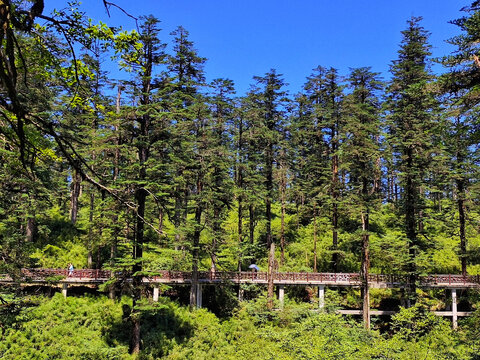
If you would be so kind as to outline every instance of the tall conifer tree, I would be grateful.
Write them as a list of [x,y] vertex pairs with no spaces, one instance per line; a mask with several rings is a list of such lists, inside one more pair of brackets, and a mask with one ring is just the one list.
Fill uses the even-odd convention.
[[433,92],[429,84],[432,80],[432,76],[429,71],[428,60],[430,53],[430,47],[427,41],[428,33],[420,24],[421,18],[414,17],[409,20],[407,29],[402,32],[402,39],[398,53],[398,60],[394,61],[391,67],[392,79],[388,87],[389,135],[393,145],[397,168],[400,174],[400,183],[402,190],[401,204],[409,255],[407,270],[410,276],[410,287],[409,297],[411,301],[415,301],[415,284],[418,273],[416,262],[416,256],[421,246],[419,238],[419,232],[420,214],[424,206],[422,192],[424,188],[427,171],[431,163],[431,157],[434,146],[432,133],[436,124],[434,111],[437,105]]
[[329,213],[332,227],[332,254],[331,267],[332,271],[338,271],[339,265],[338,238],[340,209],[339,210],[341,185],[339,170],[339,152],[341,143],[340,134],[344,122],[342,118],[343,86],[340,82],[337,70],[332,68],[328,69],[318,66],[304,84],[305,94],[303,100],[301,117],[304,117],[305,135],[306,154],[309,158],[306,162],[308,196],[311,200],[311,206],[314,218],[321,206],[324,212]]
[[164,44],[160,41],[159,36],[158,20],[152,16],[142,19],[139,34],[133,33],[131,38],[124,38],[120,37],[116,45],[126,68],[135,72],[129,88],[132,98],[132,103],[136,105],[130,111],[126,119],[130,121],[127,125],[130,133],[129,143],[132,147],[130,151],[134,158],[130,159],[130,167],[124,170],[124,186],[127,191],[133,192],[135,206],[134,217],[134,226],[132,250],[132,264],[133,310],[131,316],[133,323],[133,330],[131,342],[131,351],[137,354],[140,350],[140,313],[137,307],[140,299],[143,274],[143,256],[145,241],[145,229],[147,222],[147,197],[152,192],[148,172],[148,164],[152,154],[152,146],[156,141],[156,127],[160,126],[158,117],[152,116],[158,106],[155,101],[155,96],[161,86],[156,79],[156,67],[164,61]]
[[380,156],[379,151],[380,107],[379,92],[382,88],[382,84],[379,79],[379,73],[374,73],[368,68],[358,68],[352,70],[347,79],[351,92],[346,98],[345,109],[346,122],[343,131],[344,142],[343,147],[343,165],[348,171],[349,178],[348,187],[350,195],[351,208],[360,210],[353,215],[360,216],[361,222],[362,252],[361,261],[361,268],[363,307],[363,318],[366,329],[370,327],[369,302],[369,288],[368,279],[370,263],[369,255],[370,213],[379,195],[376,186],[376,181],[379,172],[377,160]]
[[[176,231],[176,244],[184,247],[188,246],[191,250],[192,258],[192,284],[190,294],[190,305],[195,307],[197,302],[198,274],[198,269],[200,257],[200,235],[203,228],[202,221],[206,207],[205,191],[206,162],[205,153],[207,145],[206,135],[209,118],[209,110],[206,103],[206,99],[200,92],[201,88],[205,86],[205,80],[203,68],[206,59],[198,55],[193,43],[189,38],[189,32],[182,27],[178,27],[175,31],[170,34],[174,36],[174,53],[168,57],[167,65],[171,81],[170,90],[168,96],[172,136],[171,142],[172,152],[172,170],[174,183],[173,196],[174,200],[173,221]],[[188,222],[188,214],[193,207],[194,217],[193,222]],[[191,243],[186,245],[185,240],[186,235],[191,235]]]
[[463,275],[467,275],[467,235],[466,231],[468,210],[468,204],[470,200],[476,198],[478,194],[473,185],[478,175],[479,141],[480,136],[478,114],[480,99],[479,87],[480,83],[480,52],[478,48],[480,37],[478,30],[480,23],[480,1],[476,1],[462,9],[466,15],[451,22],[459,27],[462,32],[461,34],[448,40],[456,48],[453,53],[443,59],[443,63],[450,71],[440,77],[440,81],[443,91],[448,95],[449,120],[446,137],[447,150],[451,161],[451,178],[456,188],[456,204],[458,215],[458,226],[460,242],[460,248],[461,270]]
[[257,91],[259,103],[259,107],[260,121],[258,125],[260,129],[260,141],[263,152],[263,166],[265,190],[265,206],[266,228],[266,243],[268,250],[273,241],[271,228],[272,216],[272,204],[274,197],[274,164],[277,158],[278,146],[283,127],[285,126],[285,119],[286,91],[282,88],[286,85],[280,75],[273,69],[262,77],[254,77],[259,87]]

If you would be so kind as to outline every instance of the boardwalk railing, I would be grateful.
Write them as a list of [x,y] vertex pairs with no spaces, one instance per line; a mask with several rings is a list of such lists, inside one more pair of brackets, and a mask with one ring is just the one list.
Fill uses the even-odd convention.
[[[70,273],[67,269],[49,269],[38,268],[34,269],[22,269],[22,281],[41,282],[47,282],[52,279],[68,282],[104,282],[116,275],[120,276],[122,274],[114,274],[110,271],[97,269],[77,269]],[[319,273],[297,272],[276,272],[274,276],[274,282],[278,284],[317,284],[355,286],[361,285],[361,280],[359,273]],[[266,283],[268,279],[267,272],[223,272],[199,271],[198,280],[204,283],[232,282],[237,283],[245,282]],[[418,277],[417,284],[421,286],[480,286],[480,276],[476,275],[432,274]],[[159,270],[161,271],[151,271],[151,275],[144,276],[144,283],[187,283],[192,281],[192,272]],[[409,284],[410,279],[409,275],[397,275],[369,274],[369,283],[373,285],[404,286]],[[0,281],[13,281],[9,276],[0,274]]]
[[81,269],[77,270],[69,271],[65,269],[46,269],[40,268],[38,269],[22,269],[22,274],[25,280],[40,281],[60,276],[68,279],[69,278],[81,280],[81,279],[103,281],[108,280],[111,276],[111,272],[106,270],[94,269]]

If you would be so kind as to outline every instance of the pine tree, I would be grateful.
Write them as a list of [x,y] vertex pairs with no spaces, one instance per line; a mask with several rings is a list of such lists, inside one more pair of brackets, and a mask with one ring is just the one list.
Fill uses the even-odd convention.
[[428,57],[430,53],[430,47],[427,42],[428,33],[420,24],[421,18],[414,17],[409,20],[407,29],[402,32],[403,37],[398,54],[398,60],[394,61],[391,67],[392,79],[388,88],[389,133],[394,150],[394,155],[400,176],[402,212],[408,246],[409,259],[407,267],[410,277],[410,300],[415,302],[415,283],[418,273],[416,262],[416,254],[422,248],[418,237],[421,212],[424,206],[424,199],[421,193],[425,186],[426,173],[432,161],[432,155],[434,147],[433,138],[433,132],[435,128],[435,116],[436,100],[429,84],[432,79],[428,66]]
[[257,95],[259,116],[259,131],[261,148],[264,153],[263,160],[265,192],[266,241],[268,250],[273,241],[271,228],[272,216],[272,210],[271,208],[274,197],[274,164],[277,158],[278,146],[280,139],[280,135],[285,124],[285,118],[286,92],[282,88],[286,85],[280,75],[273,69],[262,77],[254,77],[258,87],[256,91]]
[[300,94],[297,98],[297,114],[293,116],[292,130],[291,133],[294,152],[293,159],[291,160],[292,180],[292,189],[297,211],[297,228],[302,224],[313,221],[314,232],[313,235],[313,263],[312,268],[314,272],[317,272],[317,218],[321,212],[321,210],[324,200],[328,195],[325,190],[329,186],[330,162],[328,158],[328,145],[325,141],[320,123],[315,115],[315,105],[308,92],[307,94]]
[[[307,78],[307,82],[304,86],[305,94],[303,98],[301,120],[305,125],[304,142],[307,159],[303,160],[306,165],[305,171],[308,177],[306,181],[308,197],[313,200],[311,206],[314,218],[322,206],[324,211],[329,213],[332,226],[332,256],[331,269],[336,272],[339,267],[338,236],[340,209],[339,211],[341,183],[339,173],[339,165],[340,135],[343,124],[342,113],[343,89],[336,69],[326,69],[320,66],[315,69],[313,74]],[[315,257],[314,268],[316,268],[316,255]]]
[[479,73],[480,63],[478,47],[479,36],[478,29],[480,22],[480,1],[474,1],[471,5],[463,8],[467,15],[450,22],[459,27],[462,33],[454,38],[449,39],[449,43],[455,46],[456,50],[450,55],[443,58],[443,64],[450,70],[439,78],[444,92],[449,95],[446,101],[449,109],[449,120],[446,136],[446,147],[451,161],[450,170],[451,179],[456,188],[456,201],[458,216],[458,226],[460,242],[460,248],[461,270],[463,275],[467,275],[467,238],[466,233],[468,202],[476,196],[471,179],[476,179],[478,172],[478,151],[477,147],[479,135],[477,115],[480,102],[480,95],[478,88],[480,81]]
[[140,349],[140,313],[137,307],[140,300],[143,274],[143,255],[146,238],[145,233],[145,227],[148,223],[146,210],[147,206],[147,198],[150,193],[150,182],[155,180],[150,178],[147,170],[149,161],[152,156],[152,146],[156,141],[157,127],[162,126],[161,120],[153,115],[158,106],[155,101],[155,96],[161,86],[155,76],[156,67],[163,63],[165,56],[163,50],[165,46],[159,39],[158,19],[152,17],[142,18],[139,34],[133,33],[131,38],[119,37],[117,47],[122,50],[121,57],[126,67],[136,72],[133,80],[130,85],[132,101],[136,106],[131,109],[128,119],[129,124],[131,148],[129,152],[136,158],[130,160],[129,168],[124,169],[124,187],[133,192],[135,207],[133,214],[134,231],[132,235],[132,266],[133,310],[131,314],[133,325],[131,348],[132,353],[138,353]]
[[[261,217],[259,211],[262,204],[262,200],[265,196],[265,187],[263,181],[263,177],[259,169],[262,168],[262,153],[260,152],[262,139],[260,122],[261,124],[260,95],[253,88],[246,96],[240,99],[240,103],[238,109],[238,117],[236,129],[237,139],[237,180],[239,196],[239,208],[238,212],[239,220],[239,237],[241,233],[240,228],[243,216],[243,206],[248,209],[248,242],[242,246],[240,252],[244,255],[254,260],[255,255],[253,251],[255,244],[255,229],[258,222]],[[250,249],[247,254],[243,253],[248,249]]]
[[210,104],[211,118],[209,122],[206,135],[209,141],[207,157],[208,169],[206,179],[206,184],[208,185],[207,202],[208,206],[207,210],[208,224],[211,230],[211,235],[212,239],[210,252],[211,264],[211,270],[215,272],[218,259],[217,253],[224,237],[224,232],[222,228],[222,224],[225,219],[226,212],[230,207],[232,200],[233,179],[231,178],[229,173],[233,166],[233,158],[229,129],[233,125],[234,117],[234,106],[231,97],[235,92],[233,81],[226,79],[216,79],[210,84],[213,92],[210,98]]
[[242,263],[244,255],[245,242],[244,219],[244,208],[246,204],[246,196],[245,183],[244,179],[246,175],[247,164],[246,163],[246,144],[244,131],[245,127],[243,114],[241,100],[236,102],[236,107],[234,115],[234,120],[231,133],[233,141],[232,148],[235,158],[234,176],[235,186],[235,195],[237,203],[237,210],[238,256],[238,271],[242,271]]
[[380,107],[379,92],[382,88],[382,84],[379,79],[379,73],[373,73],[370,68],[358,68],[352,70],[347,79],[351,92],[345,99],[345,115],[347,119],[343,131],[344,142],[343,147],[343,165],[348,171],[349,180],[347,186],[350,197],[351,209],[359,209],[359,213],[354,215],[360,217],[361,221],[362,252],[361,270],[363,302],[363,318],[366,329],[370,327],[369,304],[369,288],[368,279],[370,263],[369,254],[369,232],[370,214],[375,202],[379,197],[377,183],[379,170],[377,160],[380,156],[379,151]]
[[[207,145],[205,141],[206,127],[209,117],[209,110],[204,97],[200,91],[205,84],[203,65],[206,59],[199,56],[192,41],[188,40],[189,34],[183,27],[179,27],[170,34],[174,36],[174,54],[169,56],[167,60],[168,73],[171,80],[170,89],[166,97],[170,104],[169,109],[171,120],[172,137],[171,142],[173,159],[171,172],[175,174],[173,194],[174,201],[173,222],[176,229],[176,246],[184,247],[189,246],[192,256],[192,283],[190,293],[190,306],[196,306],[197,301],[198,275],[198,269],[200,257],[200,236],[204,226],[202,222],[206,206],[204,194],[206,170],[206,162],[205,153]],[[191,235],[191,243],[187,245],[184,241],[187,235]],[[188,219],[189,209],[193,209],[193,220]]]

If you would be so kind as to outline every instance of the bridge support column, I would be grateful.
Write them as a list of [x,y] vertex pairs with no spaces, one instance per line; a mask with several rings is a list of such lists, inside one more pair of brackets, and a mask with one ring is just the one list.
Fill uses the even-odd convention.
[[284,285],[279,285],[278,288],[278,299],[280,304],[280,308],[282,308],[283,310],[284,304],[284,294],[285,290]]
[[62,294],[64,297],[65,298],[67,297],[67,293],[68,285],[67,283],[63,283],[62,286]]
[[244,297],[244,289],[243,289],[241,284],[239,285],[238,296],[238,301],[243,301]]
[[197,284],[196,293],[196,306],[197,308],[201,308],[202,306],[202,286],[201,284]]
[[451,288],[452,304],[452,325],[453,329],[456,329],[458,326],[457,304],[457,289],[453,288],[452,290]]
[[153,300],[154,302],[158,302],[159,300],[159,288],[158,286],[154,286],[153,289]]
[[320,310],[324,309],[325,305],[325,285],[319,285],[318,288],[319,307]]

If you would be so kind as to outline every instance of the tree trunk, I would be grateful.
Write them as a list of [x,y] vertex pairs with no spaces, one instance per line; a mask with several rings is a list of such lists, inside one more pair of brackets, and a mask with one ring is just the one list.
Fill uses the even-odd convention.
[[216,269],[216,265],[217,259],[216,253],[217,249],[218,237],[220,233],[220,223],[219,225],[220,211],[221,211],[217,206],[214,210],[213,231],[212,241],[211,245],[212,245],[210,257],[211,257],[211,273],[215,273]]
[[266,172],[267,170],[266,179],[266,184],[267,196],[265,201],[266,205],[266,241],[267,249],[269,249],[272,242],[272,235],[271,231],[272,215],[271,207],[273,196],[273,145],[270,141],[267,148],[266,161]]
[[28,242],[32,242],[35,240],[36,232],[35,210],[35,208],[34,207],[30,205],[28,210],[27,208],[27,221],[26,228],[25,241]]
[[[179,250],[180,246],[179,245],[181,239],[180,238],[180,234],[181,216],[182,200],[181,198],[182,190],[180,186],[181,185],[177,185],[175,191],[175,204],[173,220],[173,224],[175,228],[176,232],[175,233],[175,250]],[[177,172],[177,176],[181,176],[182,172],[182,170],[178,169]]]
[[75,168],[73,171],[72,181],[71,202],[71,208],[70,215],[72,224],[76,224],[78,212],[79,203],[79,199],[81,191],[81,182],[82,180],[81,175]]
[[314,238],[313,253],[314,259],[313,272],[317,273],[317,225],[316,221],[317,215],[316,207],[314,205],[313,216],[313,240]]
[[93,255],[93,251],[94,235],[93,231],[94,227],[93,221],[94,213],[94,209],[95,195],[92,187],[90,195],[89,214],[89,221],[88,238],[88,242],[87,246],[88,254],[87,262],[88,268],[92,269],[93,261],[92,259]]
[[141,259],[143,255],[144,227],[144,222],[146,198],[146,194],[145,189],[141,188],[137,190],[136,198],[137,202],[137,210],[136,223],[135,240],[133,250],[133,258],[134,260],[132,281],[133,293],[133,306],[131,316],[133,324],[132,341],[131,349],[133,354],[138,354],[140,350],[140,330],[141,326],[140,319],[140,311],[135,307],[141,298],[142,275],[136,273],[141,272],[142,268]]
[[461,268],[463,277],[467,275],[467,269],[466,246],[466,237],[465,226],[466,222],[465,211],[465,186],[464,179],[457,179],[457,192],[458,190],[457,199],[457,203],[459,215],[459,224],[460,246]]
[[92,248],[88,249],[87,258],[87,268],[92,269],[93,267],[93,254],[91,249]]
[[265,200],[266,204],[266,240],[267,248],[270,248],[270,244],[272,243],[271,224],[272,220],[271,205],[271,201],[267,194],[267,199]]
[[[143,276],[140,273],[143,267],[142,264],[144,237],[146,199],[148,194],[141,184],[137,188],[135,195],[137,207],[135,233],[135,239],[133,249],[133,256],[134,264],[132,269],[133,273],[132,279],[133,295],[133,300],[132,319],[133,323],[132,344],[132,353],[137,354],[140,349],[140,311],[135,308],[137,303],[141,298],[141,289]],[[140,167],[138,177],[143,182],[146,178],[146,171],[145,164],[148,159],[148,151],[144,146],[140,147],[138,153]],[[148,134],[147,127],[147,121],[144,121],[142,125],[142,134]]]
[[159,233],[163,233],[164,217],[164,213],[162,208],[159,209],[158,220],[158,229]]
[[117,255],[117,236],[115,233],[113,241],[110,248],[110,258],[113,262],[114,257],[115,259]]
[[333,227],[332,234],[332,247],[334,252],[332,256],[332,268],[334,272],[338,272],[338,218],[338,206],[335,202],[333,205],[332,218],[332,223]]
[[[114,184],[117,180],[119,175],[120,159],[120,154],[121,136],[119,131],[120,127],[120,120],[118,117],[114,127],[114,131],[116,135],[115,139],[115,143],[114,162],[112,178]],[[114,260],[117,256],[117,251],[118,235],[117,231],[114,231],[111,245],[110,250],[110,259],[112,265]],[[118,85],[117,95],[116,100],[116,113],[119,117],[121,111],[120,104],[121,96],[123,88],[123,85]],[[118,215],[114,214],[112,217],[112,222],[114,225],[114,227],[117,227]],[[111,297],[114,297],[115,293],[114,288],[111,292]]]
[[362,257],[361,278],[362,282],[363,314],[363,319],[364,325],[366,329],[370,329],[370,312],[369,289],[369,284],[368,279],[370,263],[369,254],[369,215],[368,210],[362,213],[362,232],[363,230],[362,239]]
[[[134,315],[133,316],[132,320],[133,326],[131,344],[131,353],[134,354],[139,354],[140,350],[141,338],[140,329],[141,331],[141,325],[138,313]],[[136,301],[134,301],[133,306],[134,308],[136,305]]]
[[200,238],[201,230],[201,218],[203,210],[201,206],[197,205],[195,212],[195,227],[193,235],[192,266],[192,280],[190,294],[190,306],[194,308],[197,304],[198,273],[199,253]]
[[267,307],[268,311],[273,309],[274,301],[274,273],[275,251],[275,244],[272,242],[270,245],[270,249],[268,263],[268,280],[267,301]]
[[238,233],[239,256],[238,263],[238,271],[242,270],[241,266],[242,262],[243,252],[242,254],[243,230],[243,172],[243,163],[242,165],[243,157],[243,122],[241,118],[240,118],[238,126],[237,161],[237,186],[240,192],[238,196],[238,212],[237,210],[238,221],[237,225]]
[[408,264],[409,280],[409,292],[408,296],[411,306],[416,302],[416,281],[417,277],[416,260],[417,240],[416,221],[415,217],[416,215],[416,190],[412,176],[409,172],[413,171],[413,152],[410,147],[407,151],[407,169],[405,191],[405,205],[406,235],[408,242],[409,260]]
[[[338,203],[338,188],[339,184],[338,173],[338,157],[335,153],[337,147],[334,141],[332,144],[333,155],[332,158],[332,229],[332,248],[333,252],[332,259],[332,269],[334,272],[338,272]],[[334,137],[334,130],[332,130],[332,134]]]
[[243,230],[242,214],[243,212],[242,202],[242,198],[243,197],[239,196],[238,201],[238,222],[237,226],[238,230],[238,238],[239,252],[238,267],[238,271],[242,271],[241,265],[242,263],[242,250]]
[[250,204],[249,207],[249,231],[250,243],[253,244],[254,244],[254,239],[255,221],[255,213],[253,204]]
[[[381,191],[381,179],[382,171],[381,158],[379,155],[375,161],[374,176],[374,182],[373,189],[374,193],[379,194]],[[380,136],[376,135],[376,140],[377,144],[380,144]]]
[[[116,136],[115,152],[114,157],[113,179],[114,183],[117,179],[119,174],[120,156],[120,152],[121,136],[119,131],[120,127],[120,119],[117,119],[117,123],[115,124],[114,129]],[[116,113],[118,117],[120,114],[120,106],[121,94],[123,89],[123,85],[118,85],[118,88],[116,102]]]
[[281,187],[281,222],[280,241],[281,253],[280,264],[282,265],[284,264],[285,252],[286,241],[285,236],[285,225],[286,203],[286,180],[284,174],[284,168],[282,172]]

